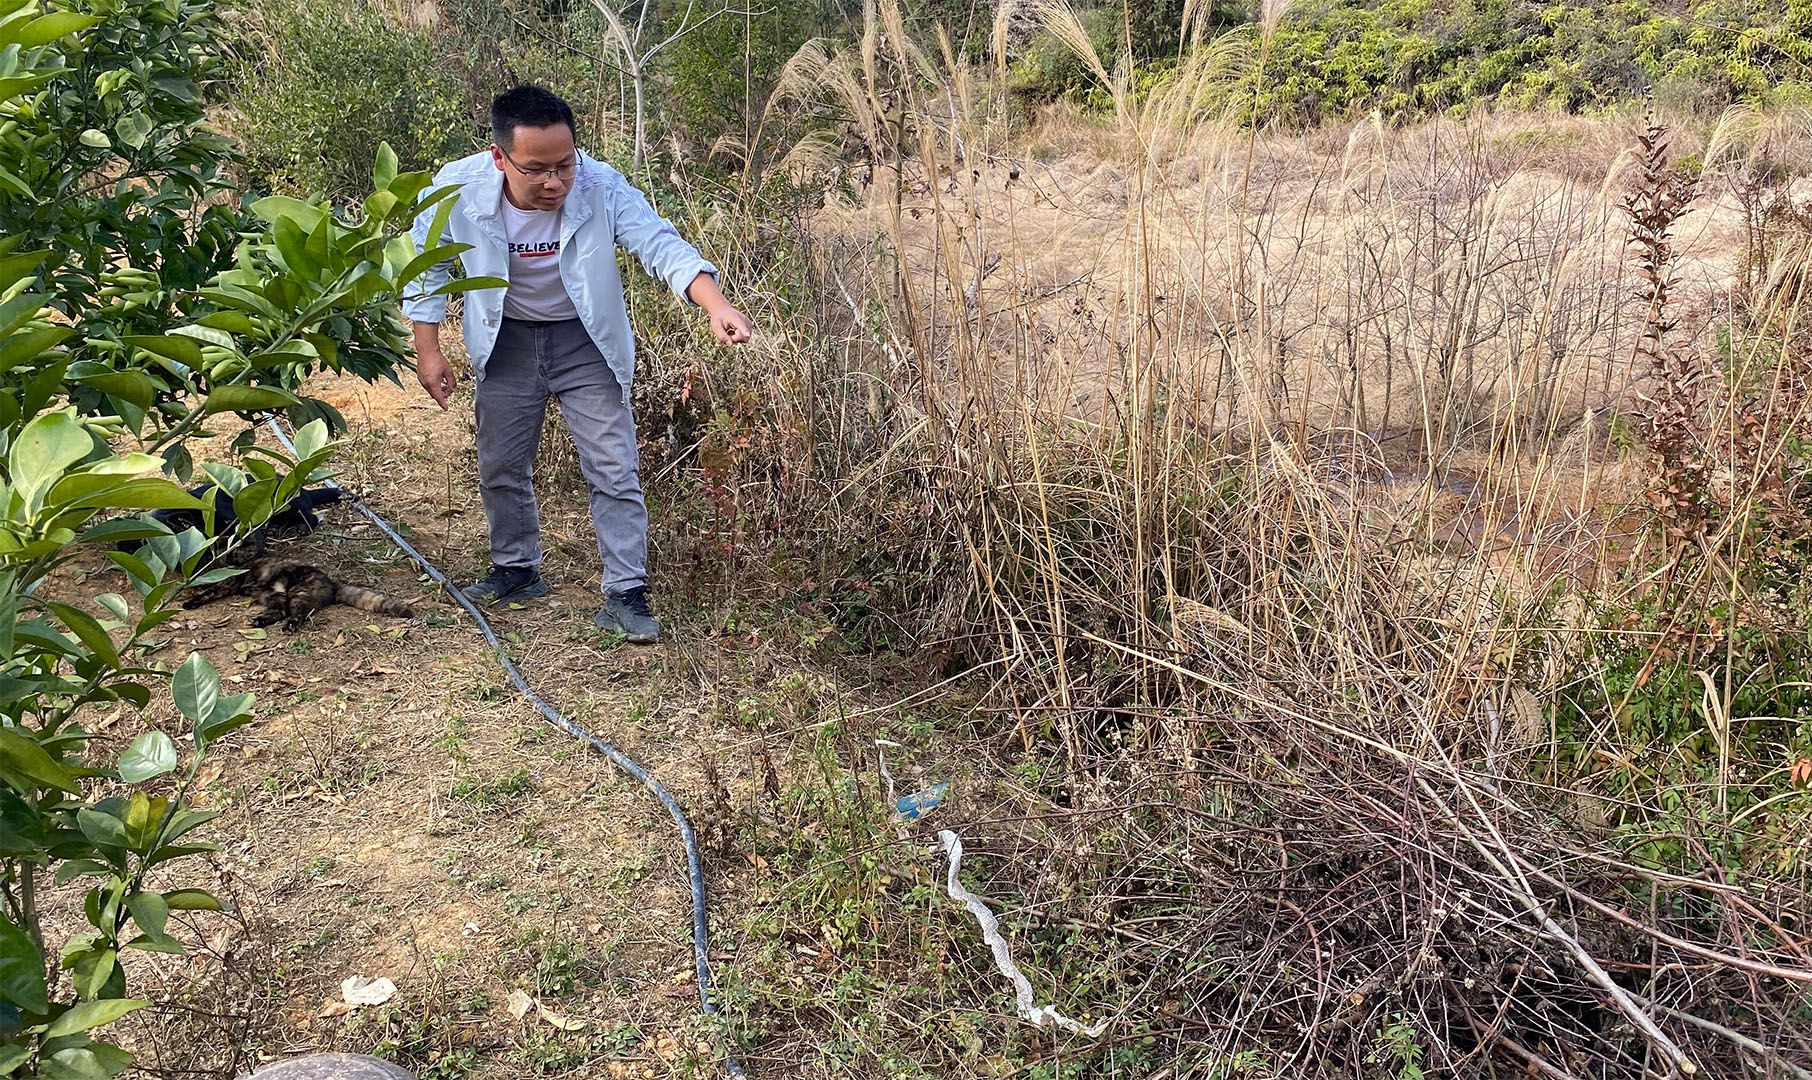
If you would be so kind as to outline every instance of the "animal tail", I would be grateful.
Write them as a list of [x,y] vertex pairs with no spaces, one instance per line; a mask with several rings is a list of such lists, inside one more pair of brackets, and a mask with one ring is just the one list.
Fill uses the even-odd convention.
[[335,601],[368,612],[406,618],[414,617],[415,610],[406,602],[386,596],[374,590],[359,586],[340,583],[336,585]]

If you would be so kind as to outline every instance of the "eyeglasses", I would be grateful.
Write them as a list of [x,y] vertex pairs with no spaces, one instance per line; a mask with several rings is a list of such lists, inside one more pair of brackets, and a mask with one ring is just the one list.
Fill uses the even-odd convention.
[[508,152],[499,145],[498,150],[508,162],[518,170],[525,178],[538,182],[544,182],[550,179],[569,180],[574,176],[582,158],[582,154],[574,162],[547,168],[528,169],[515,162]]

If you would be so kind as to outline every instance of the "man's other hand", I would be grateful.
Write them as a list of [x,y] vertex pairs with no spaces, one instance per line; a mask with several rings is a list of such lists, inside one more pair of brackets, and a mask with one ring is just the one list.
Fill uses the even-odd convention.
[[751,320],[736,308],[727,304],[711,311],[709,315],[713,334],[721,342],[732,345],[741,344],[751,339],[753,327]]
[[444,410],[448,410],[450,400],[458,385],[458,378],[443,354],[438,350],[424,350],[417,353],[416,372],[419,382],[433,400]]

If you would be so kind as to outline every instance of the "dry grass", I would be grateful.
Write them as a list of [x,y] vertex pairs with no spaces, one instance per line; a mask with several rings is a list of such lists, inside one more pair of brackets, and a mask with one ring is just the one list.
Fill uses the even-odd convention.
[[[1004,810],[965,809],[956,827],[997,857],[985,883],[1039,924],[1087,928],[1098,962],[1045,957],[1101,991],[1064,1008],[1112,1008],[1116,1031],[1155,1041],[1128,1067],[1193,1075],[1403,1075],[1515,1069],[1562,1077],[1804,1072],[1808,803],[1786,781],[1806,734],[1731,715],[1751,678],[1794,686],[1798,661],[1755,665],[1752,642],[1789,640],[1806,598],[1774,572],[1800,535],[1804,248],[1777,199],[1780,242],[1753,268],[1754,163],[1807,133],[1783,120],[1765,138],[1747,116],[1673,137],[1706,168],[1661,267],[1631,257],[1628,195],[1646,181],[1633,147],[1640,122],[1495,118],[1390,131],[1366,124],[1277,138],[1235,128],[1225,74],[1264,50],[1217,50],[1141,98],[1111,62],[1092,61],[1115,106],[1106,124],[1021,126],[989,72],[911,45],[883,3],[859,49],[807,57],[841,110],[867,103],[847,132],[861,160],[830,179],[847,186],[795,241],[813,254],[822,295],[787,309],[773,373],[721,370],[718,378],[760,399],[768,445],[704,440],[730,460],[731,523],[771,514],[794,523],[793,543],[904,567],[917,641],[975,666],[985,711],[957,734],[1024,764],[1056,760]],[[1648,528],[1648,495],[1677,479],[1634,432],[1676,381],[1644,345],[1657,318],[1690,361],[1698,395],[1676,416],[1726,510],[1688,537]],[[1703,701],[1662,702],[1685,718],[1654,729],[1628,712],[1657,671],[1705,672]],[[1050,1066],[1120,1062],[1118,1046],[1059,1040],[1032,1048]],[[1641,285],[1645,270],[1671,280],[1663,311]],[[723,220],[715,247],[754,257]],[[1784,282],[1758,303],[1744,281]],[[754,147],[749,160],[786,161],[785,149]],[[1725,611],[1682,630],[1681,611]]]

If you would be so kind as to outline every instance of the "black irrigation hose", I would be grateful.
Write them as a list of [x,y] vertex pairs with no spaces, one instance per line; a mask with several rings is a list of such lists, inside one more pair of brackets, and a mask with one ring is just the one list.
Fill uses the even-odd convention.
[[[714,1017],[720,1014],[711,996],[712,983],[707,948],[707,910],[701,857],[693,828],[675,797],[638,762],[560,713],[535,692],[504,649],[503,644],[484,614],[433,564],[360,499],[352,497],[353,505],[401,550],[413,560],[471,616],[483,634],[491,650],[517,688],[551,724],[590,746],[652,792],[668,811],[678,829],[686,851],[693,918],[692,940],[698,989],[702,1013]],[[294,455],[295,446],[272,417],[268,424],[277,439]],[[726,1048],[724,1066],[734,1078],[747,1075]]]

